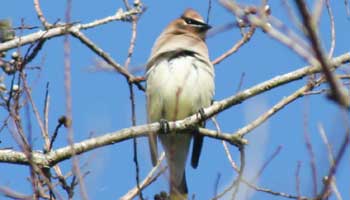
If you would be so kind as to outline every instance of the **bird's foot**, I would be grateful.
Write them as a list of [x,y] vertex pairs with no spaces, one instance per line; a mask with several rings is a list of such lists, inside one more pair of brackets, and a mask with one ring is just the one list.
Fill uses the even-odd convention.
[[170,200],[170,199],[169,195],[164,191],[162,191],[158,194],[154,195],[154,200]]
[[205,127],[205,120],[207,117],[205,113],[203,108],[200,108],[198,112],[199,112],[200,118],[202,121],[202,126]]
[[160,122],[160,132],[163,134],[168,134],[170,129],[168,121],[164,119],[160,119],[159,124]]

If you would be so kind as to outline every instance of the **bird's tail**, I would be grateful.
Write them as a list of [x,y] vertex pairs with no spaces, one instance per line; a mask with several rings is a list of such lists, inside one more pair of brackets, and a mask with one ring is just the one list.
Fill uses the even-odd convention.
[[186,181],[185,170],[183,174],[182,180],[179,184],[175,184],[172,180],[170,183],[170,200],[187,200],[188,198],[188,190]]

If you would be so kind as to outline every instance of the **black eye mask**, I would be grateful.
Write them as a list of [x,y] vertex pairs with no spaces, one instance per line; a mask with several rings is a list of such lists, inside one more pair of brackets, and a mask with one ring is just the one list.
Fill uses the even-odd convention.
[[187,24],[193,26],[201,28],[209,29],[212,27],[207,24],[193,19],[185,17],[181,17]]

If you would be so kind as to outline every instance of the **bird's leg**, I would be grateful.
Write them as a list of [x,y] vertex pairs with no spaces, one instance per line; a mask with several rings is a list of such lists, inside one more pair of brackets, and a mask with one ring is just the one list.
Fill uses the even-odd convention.
[[202,121],[201,126],[204,127],[205,127],[206,120],[205,122],[205,120],[207,116],[206,115],[203,108],[200,108],[199,111],[200,118]]
[[160,133],[164,134],[168,134],[170,129],[168,121],[164,119],[160,119],[159,124],[160,122]]

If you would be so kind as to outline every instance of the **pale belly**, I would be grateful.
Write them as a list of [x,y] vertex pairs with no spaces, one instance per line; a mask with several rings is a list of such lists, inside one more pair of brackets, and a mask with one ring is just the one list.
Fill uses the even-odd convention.
[[[209,106],[212,100],[214,92],[214,78],[213,69],[206,66],[206,64],[190,56],[176,58],[170,61],[165,60],[160,62],[149,71],[147,75],[147,100],[148,118],[149,122],[156,122],[162,119],[172,121],[182,119],[191,115],[197,112],[202,108]],[[167,161],[170,169],[172,181],[178,184],[182,179],[185,167],[191,136],[190,134],[178,134],[174,132],[163,135],[162,133],[159,136],[166,154]]]
[[170,121],[182,119],[194,113],[198,112],[200,108],[206,107],[210,105],[214,92],[214,79],[212,71],[202,62],[190,56],[173,59],[169,62],[165,60],[159,63],[153,70],[148,73],[147,82],[147,94],[149,119],[152,123],[161,119],[172,120]]

